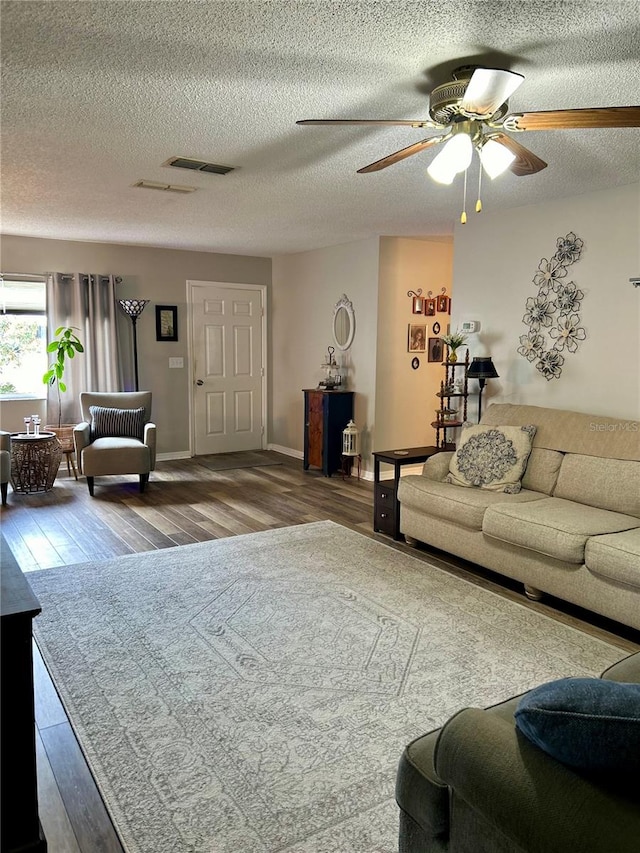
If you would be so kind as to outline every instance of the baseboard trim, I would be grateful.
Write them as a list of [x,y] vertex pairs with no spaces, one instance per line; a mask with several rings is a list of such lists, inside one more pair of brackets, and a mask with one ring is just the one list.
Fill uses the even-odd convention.
[[171,452],[156,454],[156,461],[169,461],[183,459],[187,459],[191,458],[191,453],[187,450],[183,451]]
[[267,448],[269,450],[275,451],[283,454],[300,460],[304,459],[304,453],[300,451],[290,448],[276,444],[268,443]]

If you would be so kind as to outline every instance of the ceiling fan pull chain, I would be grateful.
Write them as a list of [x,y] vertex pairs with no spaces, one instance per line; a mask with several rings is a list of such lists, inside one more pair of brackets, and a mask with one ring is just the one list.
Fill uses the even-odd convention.
[[467,185],[467,170],[464,171],[463,198],[463,208],[460,219],[461,224],[466,224],[467,220],[466,207]]
[[478,196],[475,208],[476,213],[482,212],[481,190],[482,178],[482,166],[480,166],[479,171],[478,194]]

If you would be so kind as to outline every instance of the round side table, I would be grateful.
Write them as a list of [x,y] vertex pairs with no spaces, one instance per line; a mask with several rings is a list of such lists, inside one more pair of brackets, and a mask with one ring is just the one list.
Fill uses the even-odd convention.
[[11,482],[14,493],[26,494],[49,491],[53,486],[63,454],[62,446],[55,434],[45,432],[38,435],[29,435],[21,433],[11,433]]

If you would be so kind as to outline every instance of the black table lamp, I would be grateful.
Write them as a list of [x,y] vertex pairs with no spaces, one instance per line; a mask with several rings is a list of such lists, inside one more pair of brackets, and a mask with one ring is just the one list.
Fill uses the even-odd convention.
[[478,421],[480,421],[481,415],[481,405],[482,393],[487,379],[492,378],[498,378],[499,376],[493,363],[491,357],[474,357],[471,364],[468,369],[467,374],[467,378],[474,378],[479,380],[479,394]]
[[130,317],[133,327],[133,347],[135,378],[135,390],[139,391],[138,370],[137,341],[137,333],[136,324],[138,319],[149,300],[135,299],[120,299],[118,301],[124,313]]

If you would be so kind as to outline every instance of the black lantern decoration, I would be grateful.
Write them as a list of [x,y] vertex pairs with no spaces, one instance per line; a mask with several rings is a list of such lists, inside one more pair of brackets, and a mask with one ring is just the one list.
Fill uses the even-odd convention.
[[137,345],[137,332],[136,325],[137,321],[144,309],[146,305],[150,300],[136,299],[119,299],[119,303],[124,313],[130,317],[133,327],[133,349],[134,359],[135,381],[135,391],[139,390],[138,368]]
[[474,378],[479,380],[479,392],[478,415],[478,421],[480,421],[481,415],[481,405],[482,393],[487,379],[492,378],[498,378],[499,376],[493,363],[491,357],[474,357],[467,371],[467,378]]

